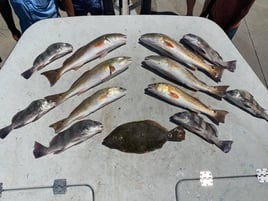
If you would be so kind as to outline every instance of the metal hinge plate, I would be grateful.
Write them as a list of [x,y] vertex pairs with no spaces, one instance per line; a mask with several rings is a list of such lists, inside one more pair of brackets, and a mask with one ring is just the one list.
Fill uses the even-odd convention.
[[67,190],[67,183],[66,179],[56,179],[55,181],[54,179],[53,189],[53,193],[56,194],[65,194]]
[[258,169],[256,170],[257,176],[258,181],[261,183],[263,183],[268,182],[268,169],[266,168],[261,168],[263,169]]
[[201,186],[205,186],[203,187],[209,186],[213,186],[213,177],[211,172],[209,171],[201,171],[200,174],[200,180]]

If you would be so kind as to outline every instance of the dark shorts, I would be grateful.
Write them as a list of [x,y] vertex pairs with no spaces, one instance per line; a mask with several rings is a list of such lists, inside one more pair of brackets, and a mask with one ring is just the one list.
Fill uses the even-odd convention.
[[102,15],[103,13],[103,7],[102,0],[72,0],[73,4],[76,17],[77,16],[83,16],[88,14],[89,12],[92,15]]

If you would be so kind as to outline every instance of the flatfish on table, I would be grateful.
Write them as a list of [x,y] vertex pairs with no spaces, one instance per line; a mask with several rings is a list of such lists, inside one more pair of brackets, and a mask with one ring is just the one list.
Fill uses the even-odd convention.
[[185,139],[185,132],[183,128],[179,126],[169,131],[165,128],[156,122],[151,120],[146,120],[142,121],[131,122],[123,124],[116,128],[103,140],[102,144],[112,149],[117,149],[123,152],[140,154],[152,151],[159,149],[168,141],[181,141]]

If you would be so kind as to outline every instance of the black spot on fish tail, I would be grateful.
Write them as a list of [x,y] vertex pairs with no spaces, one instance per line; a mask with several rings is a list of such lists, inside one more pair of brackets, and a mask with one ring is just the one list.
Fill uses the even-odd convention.
[[26,79],[29,79],[32,75],[34,72],[35,71],[31,68],[27,70],[20,75],[22,76]]
[[33,154],[35,158],[39,158],[48,154],[48,148],[37,142],[35,142],[33,153]]
[[3,139],[13,130],[12,124],[8,126],[1,129],[0,132],[0,138]]

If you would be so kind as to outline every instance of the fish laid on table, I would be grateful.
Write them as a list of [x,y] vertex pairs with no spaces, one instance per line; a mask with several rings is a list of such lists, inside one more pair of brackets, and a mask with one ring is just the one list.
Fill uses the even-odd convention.
[[183,46],[183,45],[166,35],[159,33],[149,33],[142,35],[139,39],[141,43],[154,49],[165,55],[170,57],[181,63],[182,63],[194,70],[197,68],[205,72],[210,75],[211,78],[217,82],[220,81],[224,70],[224,68],[215,65],[211,65],[206,62],[202,57],[194,53],[188,49]]
[[198,113],[202,112],[201,113],[205,114],[211,118],[214,122],[218,124],[219,122],[224,123],[225,117],[228,112],[223,110],[219,110],[211,109],[211,108],[207,106],[199,100],[197,98],[193,97],[182,90],[170,84],[166,83],[153,83],[155,84],[150,84],[146,90],[146,92],[152,93],[152,94],[157,96],[170,103],[190,110]]
[[57,133],[69,125],[73,122],[81,119],[96,111],[101,108],[110,103],[126,95],[126,89],[119,87],[113,87],[109,88],[106,88],[99,90],[92,95],[87,98],[83,101],[70,113],[68,117],[57,122],[49,126],[55,130],[56,134]]
[[230,102],[241,108],[251,114],[256,117],[266,119],[264,120],[268,121],[268,114],[266,113],[264,108],[260,106],[256,100],[255,100],[253,95],[247,91],[245,90],[233,89],[235,90],[230,90],[226,92],[225,99]]
[[59,42],[60,43],[54,43],[49,46],[46,50],[37,56],[33,63],[33,65],[32,67],[21,74],[25,79],[29,79],[32,75],[33,73],[42,69],[47,65],[57,59],[60,58],[73,51],[73,46],[71,45],[72,44]]
[[208,61],[212,63],[213,64],[218,65],[229,70],[229,71],[234,72],[236,68],[236,60],[227,61],[223,61],[223,60],[219,53],[210,46],[205,40],[198,36],[193,34],[187,34],[183,36],[183,37],[180,41],[182,44],[196,52]]
[[30,123],[35,121],[40,118],[49,111],[56,106],[55,105],[55,104],[48,101],[44,99],[40,99],[32,102],[28,107],[23,110],[20,111],[13,116],[15,117],[13,117],[10,125],[0,130],[0,138],[4,139],[13,129],[16,129],[24,126]]
[[231,149],[233,141],[229,140],[219,140],[218,137],[218,133],[217,129],[214,125],[207,122],[201,117],[195,113],[194,112],[184,111],[186,112],[182,112],[174,114],[170,119],[173,122],[184,127],[186,129],[196,134],[208,142],[214,144],[219,148],[225,153],[228,153]]
[[65,92],[45,97],[48,100],[56,103],[57,105],[65,101],[71,97],[75,95],[79,95],[83,93],[89,89],[105,81],[107,81],[113,77],[126,70],[131,63],[130,57],[126,57],[120,56],[121,57],[117,57],[109,59],[99,64],[92,69],[88,71],[87,71],[75,81],[69,89]]
[[131,122],[123,124],[116,128],[103,140],[102,144],[112,149],[117,149],[124,152],[141,154],[142,153],[153,151],[160,148],[168,141],[181,141],[185,139],[185,130],[181,127],[177,127],[169,131],[165,128],[156,122],[151,120],[145,120],[143,121]]
[[71,70],[77,70],[81,68],[84,64],[97,58],[105,56],[106,54],[114,49],[123,45],[126,44],[126,37],[124,34],[116,33],[112,33],[110,34],[106,34],[99,37],[95,39],[86,45],[80,48],[72,55],[64,61],[63,65],[60,68],[48,71],[42,73],[42,75],[46,76],[49,81],[51,86],[53,86],[60,78],[63,74]]
[[165,76],[173,80],[181,83],[195,90],[199,90],[207,92],[214,95],[218,97],[222,97],[225,93],[226,89],[230,86],[210,86],[205,83],[201,81],[188,70],[185,68],[179,63],[167,57],[159,56],[154,55],[156,56],[149,56],[145,58],[144,63],[151,68],[159,72]]
[[103,125],[99,122],[94,121],[90,120],[83,120],[76,123],[69,128],[56,135],[49,143],[49,147],[45,147],[45,146],[37,142],[35,142],[34,149],[33,153],[35,158],[39,158],[43,156],[47,155],[51,153],[58,154],[73,146],[81,143],[87,140],[95,135],[103,131]]

